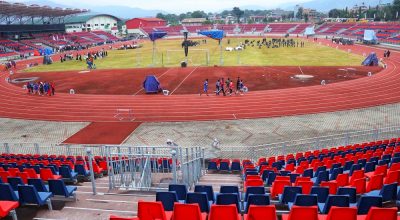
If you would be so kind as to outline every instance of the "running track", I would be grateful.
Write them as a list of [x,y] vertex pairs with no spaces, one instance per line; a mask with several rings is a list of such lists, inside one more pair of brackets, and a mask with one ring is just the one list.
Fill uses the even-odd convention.
[[[221,97],[212,96],[184,95],[158,96],[100,95],[80,95],[58,94],[53,97],[28,96],[25,91],[20,88],[5,82],[6,73],[0,74],[0,117],[37,120],[70,121],[106,122],[119,121],[113,117],[117,109],[133,109],[136,121],[147,122],[184,121],[247,119],[318,113],[369,107],[379,105],[400,102],[400,76],[399,72],[400,64],[400,53],[393,52],[391,59],[387,61],[388,68],[373,76],[322,86],[315,86],[277,90],[250,92],[243,96]],[[361,54],[376,51],[381,57],[383,49],[374,48],[363,46],[350,46],[353,52]],[[195,68],[187,68],[188,74]],[[347,46],[341,46],[341,49],[347,50]],[[328,41],[323,41],[325,45]]]

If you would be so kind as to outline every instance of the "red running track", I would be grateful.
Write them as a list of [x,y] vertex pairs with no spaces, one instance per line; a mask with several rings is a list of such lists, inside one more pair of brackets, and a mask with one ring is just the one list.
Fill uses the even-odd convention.
[[[276,90],[250,92],[243,96],[221,97],[214,96],[182,95],[160,96],[100,95],[80,95],[58,94],[53,97],[28,96],[23,89],[5,82],[6,74],[1,74],[0,85],[0,117],[39,120],[70,121],[108,122],[119,121],[114,117],[117,109],[133,109],[136,121],[147,122],[178,121],[190,121],[232,119],[242,119],[272,117],[329,112],[369,107],[386,104],[400,102],[400,76],[398,68],[400,67],[400,53],[394,51],[391,58],[387,62],[388,68],[373,76],[322,86],[315,86]],[[361,54],[374,51],[381,55],[384,49],[361,46],[341,46],[341,49],[351,48],[353,52]]]

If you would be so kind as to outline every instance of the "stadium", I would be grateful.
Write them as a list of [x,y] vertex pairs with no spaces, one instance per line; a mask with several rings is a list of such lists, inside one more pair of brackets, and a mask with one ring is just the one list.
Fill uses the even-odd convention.
[[[74,8],[26,3],[0,1],[0,219],[43,219],[178,220],[339,219],[399,219],[400,189],[400,89],[400,25],[396,11],[399,2],[369,8],[363,4],[349,10],[332,9],[327,15],[297,5],[293,14],[280,10],[266,10],[266,16],[247,9],[241,14],[239,8],[217,14],[195,11],[174,21],[175,17],[163,15],[123,18],[112,13],[94,12],[78,5]],[[346,11],[358,18],[338,18]]]

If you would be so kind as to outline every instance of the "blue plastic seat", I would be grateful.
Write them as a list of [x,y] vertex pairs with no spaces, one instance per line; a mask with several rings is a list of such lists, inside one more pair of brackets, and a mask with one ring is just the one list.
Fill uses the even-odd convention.
[[210,161],[208,164],[208,170],[213,171],[217,171],[218,169],[217,163],[214,161]]
[[283,170],[279,171],[280,175],[283,176],[290,176],[288,175],[292,172],[290,171]]
[[49,188],[48,185],[45,185],[42,179],[36,178],[38,179],[33,179],[29,178],[28,181],[28,185],[33,185],[39,193],[40,192],[49,192]]
[[266,192],[264,187],[260,186],[250,186],[246,188],[246,192],[244,197],[244,201],[247,201],[248,200],[248,196],[251,194],[265,194]]
[[318,203],[322,203],[325,202],[329,194],[329,187],[323,187],[317,186],[313,186],[311,189],[311,193],[309,194],[317,195],[318,201]]
[[291,173],[289,174],[290,180],[291,183],[295,183],[295,182],[298,176],[299,178],[300,174],[295,173]]
[[256,171],[251,170],[247,170],[245,174],[245,177],[247,177],[247,175],[258,175],[260,174]]
[[241,171],[241,167],[240,162],[236,161],[233,161],[231,165],[231,171],[235,172],[240,171]]
[[68,198],[72,197],[75,199],[76,197],[75,192],[77,189],[77,187],[75,186],[66,186],[64,182],[61,180],[48,180],[49,187],[49,191],[54,195],[63,196],[66,198]]
[[396,163],[400,162],[400,158],[398,155],[397,157],[393,157],[391,160],[391,163]]
[[39,205],[37,206],[42,206],[47,204],[49,210],[52,210],[52,206],[51,201],[52,193],[46,192],[38,192],[34,186],[28,185],[19,185],[18,188],[19,197],[19,201],[21,205],[32,204]]
[[17,191],[18,189],[18,185],[24,185],[24,184],[21,178],[19,177],[8,177],[7,180],[8,178],[8,182],[11,186],[14,191]]
[[6,183],[0,183],[0,201],[19,201],[19,196],[17,192],[13,190],[10,184]]
[[75,172],[80,176],[86,177],[90,176],[90,171],[86,170],[85,166],[82,164],[76,164],[74,168]]
[[214,188],[210,185],[196,185],[194,189],[194,192],[205,192],[207,195],[209,201],[213,201],[214,203],[215,199],[215,195],[213,189]]
[[365,167],[367,160],[368,159],[363,158],[361,159],[360,159],[356,162],[359,164],[363,167]]
[[173,211],[174,203],[177,202],[178,202],[178,198],[176,192],[156,192],[156,201],[160,201],[163,205],[165,211]]
[[303,176],[304,177],[308,177],[313,178],[313,175],[314,173],[312,168],[304,170],[302,177]]
[[297,194],[293,203],[291,202],[288,203],[289,209],[291,209],[293,205],[298,206],[317,206],[318,204],[318,199],[316,195],[315,195]]
[[268,175],[268,177],[265,182],[266,182],[266,185],[271,186],[274,181],[275,181],[277,174],[273,172],[270,172]]
[[187,188],[188,187],[184,184],[170,184],[168,187],[168,191],[172,191],[176,192],[177,196],[178,196],[178,200],[181,202],[185,200],[186,200],[186,196],[188,191]]
[[351,205],[352,207],[357,206],[358,211],[358,215],[366,215],[371,207],[382,207],[382,197],[380,196],[370,196],[362,195],[357,203],[352,203]]
[[226,161],[221,161],[220,164],[219,170],[222,171],[230,171],[229,163]]
[[343,195],[329,195],[325,203],[318,203],[318,205],[319,209],[322,214],[327,214],[332,206],[345,207],[350,207],[349,196]]
[[349,176],[352,176],[353,172],[357,170],[361,170],[362,167],[361,164],[353,164],[350,169]]
[[294,202],[295,199],[297,194],[301,194],[302,192],[302,188],[299,186],[291,187],[293,186],[285,186],[282,194],[278,195],[279,199],[279,202],[282,204],[287,204],[290,202]]
[[241,203],[239,202],[239,198],[238,194],[232,193],[218,193],[216,197],[216,204],[219,205],[228,205],[235,204],[239,213],[240,212],[242,211]]
[[382,188],[381,190],[375,190],[367,193],[364,195],[371,196],[381,196],[383,201],[384,202],[391,201],[395,201],[397,197],[397,183],[392,183],[394,184],[385,184]]
[[78,173],[77,173],[73,171],[70,170],[72,169],[68,166],[61,166],[59,169],[59,173],[62,177],[64,181],[70,182],[74,183],[78,181],[77,180]]
[[341,167],[337,168],[334,168],[330,170],[329,179],[330,180],[336,180],[336,179],[339,174],[343,174],[343,168]]
[[327,169],[326,166],[321,166],[317,168],[316,172],[315,172],[313,177],[317,177],[319,172],[324,171],[328,170]]
[[319,173],[318,171],[318,176],[311,179],[314,183],[314,185],[321,185],[319,184],[323,181],[328,181],[329,179],[329,175],[328,171],[320,171]]
[[375,166],[376,166],[374,162],[366,162],[365,166],[364,167],[364,172],[366,173],[375,171]]
[[194,193],[188,192],[187,194],[186,203],[188,204],[192,204],[196,203],[199,205],[201,212],[206,212],[207,214],[210,210],[210,207],[213,201],[209,201],[207,195],[207,193],[203,192],[198,193]]
[[354,163],[354,161],[346,161],[344,167],[343,166],[344,171],[346,171],[350,170],[352,166]]
[[337,195],[345,195],[349,196],[349,202],[352,203],[356,203],[357,196],[356,189],[355,187],[339,187],[337,191]]
[[248,197],[248,198],[247,202],[244,202],[243,205],[244,209],[244,213],[247,213],[250,205],[260,205],[258,206],[266,205],[270,205],[270,199],[268,194],[250,194]]
[[241,193],[239,192],[239,188],[238,186],[230,185],[222,185],[220,188],[219,194],[220,193],[234,193],[238,195],[239,195],[239,199],[241,199],[241,195],[240,195]]

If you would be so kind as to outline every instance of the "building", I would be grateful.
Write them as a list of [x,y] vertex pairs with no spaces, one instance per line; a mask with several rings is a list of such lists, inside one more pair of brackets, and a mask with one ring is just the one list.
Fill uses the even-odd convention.
[[65,28],[67,33],[74,32],[91,31],[98,30],[105,31],[111,33],[117,26],[118,22],[120,19],[114,16],[106,14],[85,14],[81,15],[70,17],[65,20]]
[[[291,11],[286,11],[279,8],[271,10],[267,15],[267,18],[269,18],[277,20],[282,20],[284,18],[288,18],[293,12]],[[294,12],[295,14],[296,12],[296,11]]]
[[203,24],[207,19],[205,18],[186,18],[181,21],[182,25],[187,26],[198,26]]
[[165,20],[157,18],[134,18],[125,22],[127,30],[132,30],[136,29],[145,28],[150,27],[148,28],[155,27],[166,26],[167,24],[167,22]]

